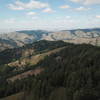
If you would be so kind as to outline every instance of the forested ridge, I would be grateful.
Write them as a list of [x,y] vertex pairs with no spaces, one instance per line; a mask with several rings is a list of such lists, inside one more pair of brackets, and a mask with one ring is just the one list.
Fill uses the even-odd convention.
[[[0,83],[3,85],[0,85],[0,97],[2,98],[16,93],[23,92],[26,94],[23,96],[22,96],[21,100],[100,100],[100,47],[98,47],[86,44],[74,45],[76,44],[69,44],[59,41],[60,42],[56,42],[56,47],[55,45],[56,49],[58,45],[61,47],[66,47],[61,50],[60,51],[50,55],[51,56],[47,56],[37,64],[30,67],[41,68],[45,69],[41,73],[37,75],[29,76],[26,78],[21,80],[17,80],[14,82],[7,82],[6,80],[7,76],[4,77],[4,71],[6,75],[6,69],[8,68],[7,72],[9,73],[9,68],[6,66],[0,77]],[[47,45],[49,47],[48,43],[49,42],[43,41],[47,43],[45,46],[44,51],[46,48]],[[40,44],[41,46],[41,42],[37,42],[38,46],[38,48]],[[52,41],[51,43],[54,47],[54,43]],[[13,68],[11,69],[10,67],[10,72],[12,72]],[[40,50],[42,49],[37,49]]]
[[41,41],[35,42],[31,44],[28,44],[22,47],[12,49],[8,49],[1,52],[0,53],[0,65],[3,64],[9,63],[10,62],[14,60],[21,59],[19,58],[23,57],[23,53],[26,51],[31,50],[32,54],[31,52],[29,55],[26,56],[31,56],[33,53],[33,55],[37,53],[41,53],[45,51],[46,50],[50,50],[64,46],[67,46],[65,45],[67,44],[62,41],[56,41],[58,42],[54,41],[50,41],[42,40]]

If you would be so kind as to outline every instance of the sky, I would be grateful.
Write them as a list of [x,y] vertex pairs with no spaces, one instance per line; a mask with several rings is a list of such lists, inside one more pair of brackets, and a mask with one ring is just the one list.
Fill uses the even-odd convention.
[[9,30],[24,30],[31,29],[35,30],[39,29],[44,30],[65,30],[83,28],[100,28],[100,0],[0,0],[0,30],[4,31]]

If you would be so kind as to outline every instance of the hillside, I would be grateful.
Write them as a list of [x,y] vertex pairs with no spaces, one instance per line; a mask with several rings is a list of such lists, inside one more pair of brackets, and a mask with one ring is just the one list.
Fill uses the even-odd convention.
[[43,53],[39,54],[31,55],[29,58],[29,56],[19,59],[15,61],[13,61],[10,63],[8,63],[8,66],[13,67],[11,66],[15,67],[19,68],[19,69],[27,65],[31,65],[29,66],[37,64],[39,61],[44,59],[45,57],[57,52],[61,51],[59,50],[66,48],[64,47],[59,47],[61,48],[57,48],[49,51],[44,51]]
[[18,93],[11,96],[5,97],[7,98],[0,99],[1,100],[21,100],[24,95],[24,93],[22,92],[20,93]]
[[6,49],[18,47],[16,42],[12,40],[10,40],[0,39],[0,51],[2,51]]
[[[41,52],[47,51],[61,47],[66,45],[67,44],[62,41],[57,41],[59,42],[53,41],[52,42],[43,40],[42,41],[31,43],[33,44],[29,44],[19,48],[9,49],[5,50],[1,52],[0,53],[0,64],[4,64],[9,63],[13,61],[17,61],[15,60],[22,58],[29,57],[38,53],[43,53]],[[9,59],[6,59],[7,58]]]
[[[19,79],[27,78],[28,76],[32,76],[37,73],[38,75],[40,72],[36,67],[35,65],[40,61],[44,59],[45,57],[57,52],[64,48],[67,44],[61,41],[56,42],[54,41],[50,42],[52,41],[47,41],[41,40],[43,41],[36,42],[32,44],[27,45],[23,47],[19,48],[5,50],[1,52],[0,53],[0,76],[1,76],[0,80],[1,84],[3,82],[0,88],[1,88],[0,93],[2,94],[2,86],[3,85],[4,87],[3,87],[4,89],[8,87],[9,85],[6,87],[5,87],[5,84],[9,84],[6,82],[10,82],[9,81],[14,79],[15,81],[15,82]],[[26,62],[23,66],[23,61],[27,61]],[[11,94],[13,94],[8,92],[7,95]],[[17,64],[16,61],[19,61]],[[1,97],[4,96],[4,95],[1,95]],[[36,69],[35,71],[33,70]]]
[[[3,45],[1,46],[0,47],[0,51],[2,51],[8,48],[15,48],[23,46],[26,44],[32,43],[34,40],[34,36],[33,35],[29,36],[30,35],[24,34],[25,33],[20,34],[16,32],[10,32],[12,33],[8,33],[0,34],[0,45]],[[2,50],[2,48],[3,48],[3,49]]]
[[[29,65],[29,64],[24,65],[25,69],[23,70],[16,71],[16,67],[18,67],[19,66],[13,67],[7,66],[8,62],[6,62],[0,66],[0,77],[1,75],[0,82],[0,96],[1,100],[9,100],[9,95],[11,99],[12,98],[14,94],[23,92],[27,93],[23,96],[22,96],[21,100],[99,100],[100,98],[100,49],[99,47],[93,46],[89,44],[73,44],[67,43],[60,41],[40,41],[35,43],[28,45],[27,44],[23,50],[25,50],[25,52],[29,49],[33,50],[35,54],[30,55],[30,58],[32,58],[34,58],[33,60],[31,59],[30,60],[30,62],[34,60],[37,55],[41,55],[42,59],[40,59],[37,63]],[[20,57],[16,60],[20,59],[22,63],[23,59],[29,59],[28,56],[23,56],[25,57],[21,59]],[[16,59],[16,55],[11,58]],[[10,63],[15,63],[11,61],[10,61]],[[6,99],[7,97],[8,95],[8,99]],[[13,53],[17,53],[17,50],[16,52]],[[11,52],[11,51],[12,50],[8,51]]]
[[[30,94],[30,100],[34,100],[32,99],[39,100],[67,100],[65,99],[72,100],[99,100],[100,98],[100,83],[99,85],[100,79],[100,66],[99,68],[100,62],[100,48],[94,47],[90,45],[69,45],[71,46],[67,47],[59,52],[55,53],[57,54],[52,54],[51,56],[47,57],[42,61],[39,62],[37,66],[41,66],[42,69],[45,65],[45,72],[41,74],[37,78],[36,77],[37,81],[33,81],[34,84],[32,89],[30,89],[31,93]],[[27,100],[29,100],[28,99],[26,95]]]
[[60,40],[69,42],[74,43],[80,44],[85,43],[94,45],[98,45],[96,44],[100,45],[100,28],[95,28],[91,29],[81,29],[69,30],[53,31],[37,30],[25,30],[13,32],[6,33],[0,34],[0,39],[3,41],[0,41],[0,45],[2,45],[2,47],[0,47],[0,51],[4,50],[8,48],[14,48],[24,46],[24,45],[32,43],[38,41],[43,40],[56,41]]

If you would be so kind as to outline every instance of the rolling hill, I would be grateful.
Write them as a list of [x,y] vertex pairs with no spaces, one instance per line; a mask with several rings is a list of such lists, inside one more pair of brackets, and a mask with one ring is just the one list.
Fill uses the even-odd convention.
[[14,48],[24,46],[25,44],[29,44],[40,40],[44,40],[55,41],[62,40],[66,42],[68,42],[80,44],[84,43],[96,45],[100,45],[100,28],[96,28],[92,29],[84,29],[68,30],[56,31],[52,31],[36,30],[25,30],[19,31],[8,33],[0,34],[0,45],[2,45],[2,47],[0,47],[0,51],[1,51],[8,48]]

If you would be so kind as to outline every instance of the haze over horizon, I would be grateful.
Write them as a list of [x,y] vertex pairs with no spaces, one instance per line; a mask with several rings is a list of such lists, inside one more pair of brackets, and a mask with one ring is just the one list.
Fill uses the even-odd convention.
[[100,27],[100,11],[99,13],[100,7],[100,0],[1,0],[0,3],[1,4],[0,8],[0,12],[2,12],[0,16],[0,31],[4,31],[23,30],[27,30],[31,29],[38,30],[36,29],[47,30],[64,30],[75,29],[82,28],[80,29],[89,28],[95,28]]

